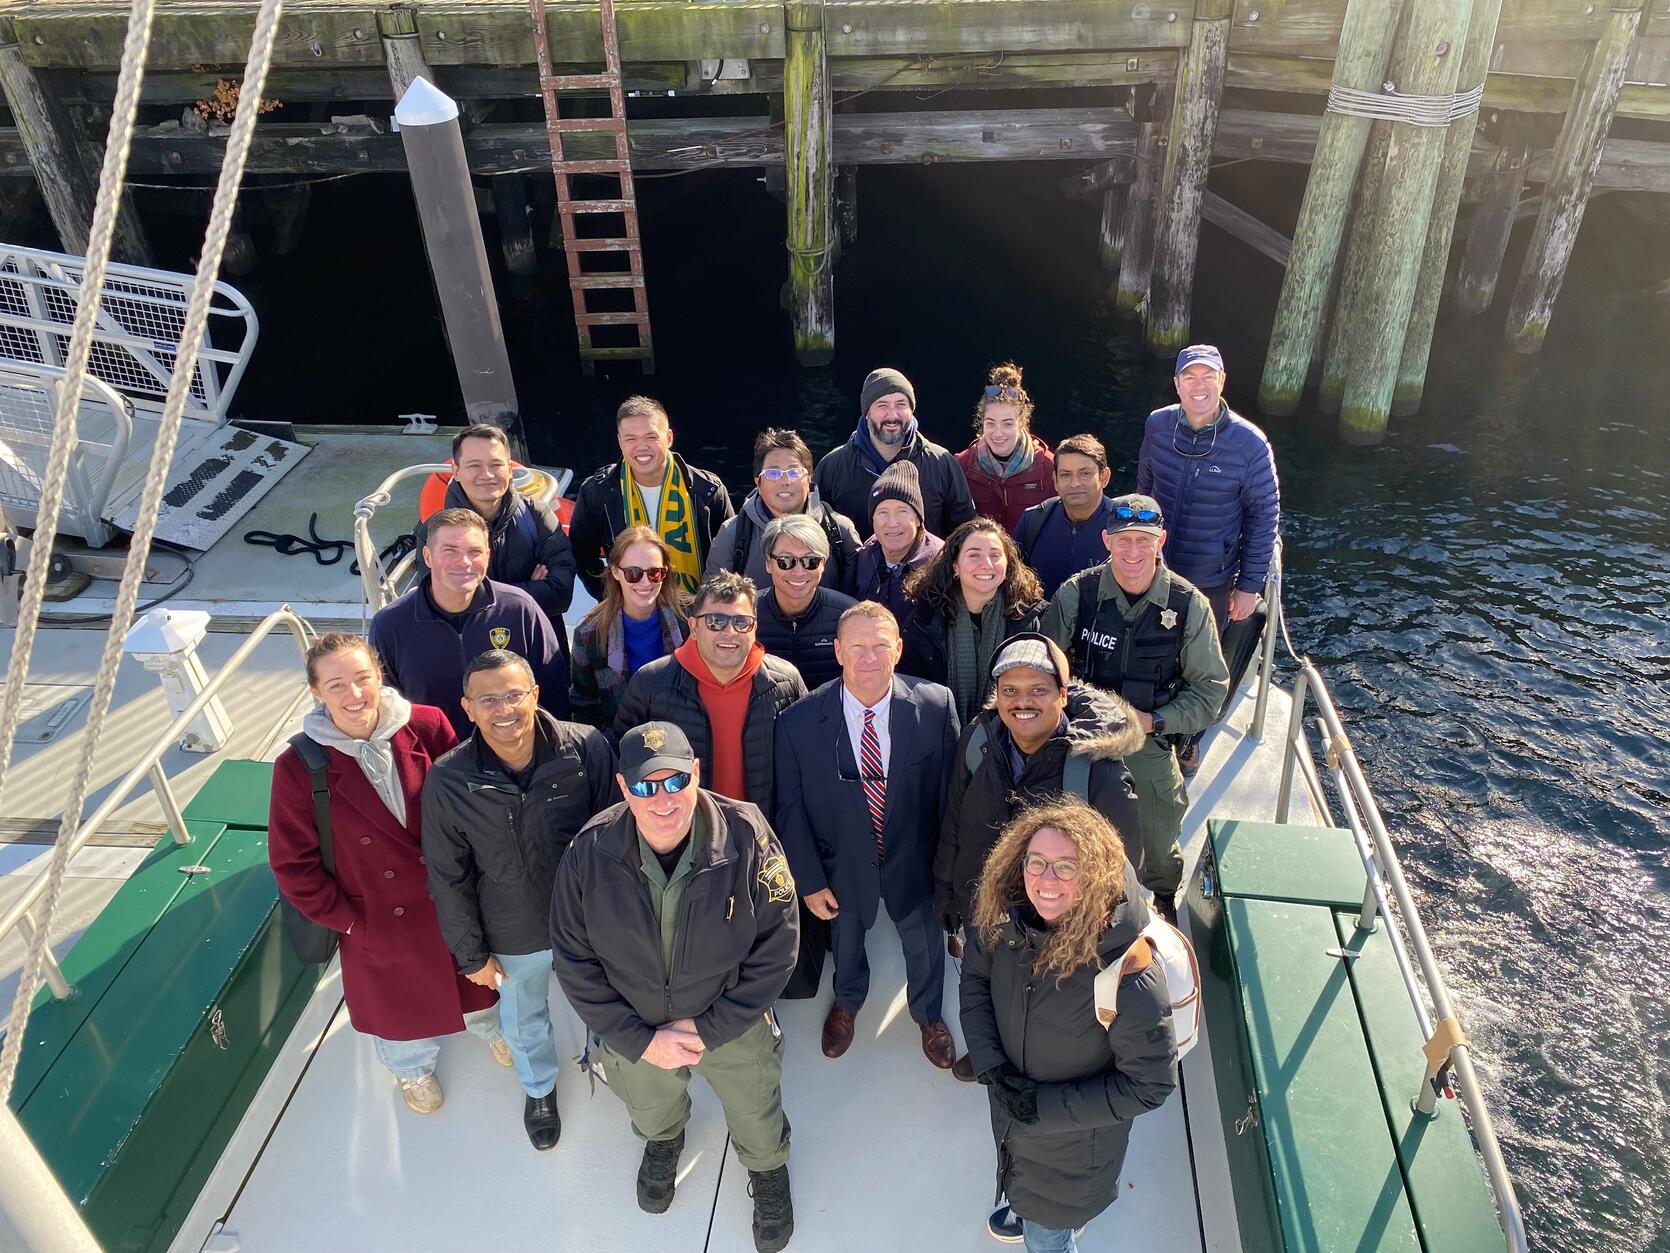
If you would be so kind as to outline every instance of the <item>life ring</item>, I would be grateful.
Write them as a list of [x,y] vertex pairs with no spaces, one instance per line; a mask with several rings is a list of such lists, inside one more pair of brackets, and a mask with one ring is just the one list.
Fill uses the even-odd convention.
[[[573,501],[568,498],[551,499],[555,489],[555,479],[541,470],[512,461],[512,486],[532,500],[553,505],[560,524],[566,533],[573,511]],[[432,473],[424,483],[419,498],[419,522],[425,521],[444,506],[446,491],[454,475],[450,470]]]

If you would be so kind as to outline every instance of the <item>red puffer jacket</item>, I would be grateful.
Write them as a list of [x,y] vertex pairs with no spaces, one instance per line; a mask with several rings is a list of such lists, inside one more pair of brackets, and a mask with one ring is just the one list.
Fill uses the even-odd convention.
[[964,472],[978,515],[994,518],[1014,535],[1024,510],[1056,495],[1053,480],[1054,457],[1049,445],[1033,434],[1034,461],[1027,470],[1004,480],[988,473],[981,467],[977,455],[978,439],[954,457]]

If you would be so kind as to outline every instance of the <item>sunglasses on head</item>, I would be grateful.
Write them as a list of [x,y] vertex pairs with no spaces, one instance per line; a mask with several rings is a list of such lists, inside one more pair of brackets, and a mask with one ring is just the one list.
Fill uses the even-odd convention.
[[807,472],[802,467],[794,467],[778,468],[774,467],[760,470],[759,477],[769,481],[776,481],[784,479],[792,481],[797,481],[807,476]]
[[1009,386],[992,384],[987,386],[983,389],[983,395],[989,399],[1020,400],[1024,394],[1019,389]]
[[771,559],[780,571],[791,571],[797,564],[803,569],[809,571],[818,569],[823,563],[825,558],[819,555],[790,556],[786,555],[773,555]]
[[660,789],[671,795],[681,792],[690,785],[693,775],[689,772],[678,772],[657,780],[643,780],[628,785],[628,790],[635,798],[646,799],[653,797]]
[[646,568],[634,566],[616,567],[626,582],[630,584],[637,584],[647,577],[652,583],[659,583],[663,581],[667,572],[666,567],[656,567]]
[[1112,510],[1114,516],[1125,521],[1133,520],[1145,523],[1159,523],[1163,518],[1159,511],[1145,508],[1139,509],[1124,505],[1115,505]]
[[707,613],[699,616],[702,623],[710,632],[721,633],[728,629],[740,634],[754,630],[757,619],[754,615],[739,614]]

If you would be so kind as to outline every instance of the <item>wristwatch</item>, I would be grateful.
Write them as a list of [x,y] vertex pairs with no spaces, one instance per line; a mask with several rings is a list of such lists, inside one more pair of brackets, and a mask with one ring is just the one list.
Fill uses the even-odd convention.
[[1165,734],[1165,719],[1161,716],[1153,716],[1151,719],[1151,734],[1158,736]]

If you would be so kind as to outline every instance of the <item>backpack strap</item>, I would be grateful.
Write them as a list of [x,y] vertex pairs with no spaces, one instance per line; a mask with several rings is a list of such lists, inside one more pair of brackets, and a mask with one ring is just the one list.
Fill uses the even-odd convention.
[[1026,512],[1031,517],[1023,517],[1024,525],[1018,542],[1018,546],[1024,559],[1029,563],[1039,536],[1055,511],[1062,507],[1058,496],[1036,507],[1036,514],[1031,509]]
[[1090,805],[1090,779],[1092,760],[1089,755],[1074,748],[1070,748],[1065,759],[1063,767],[1063,792]]
[[988,739],[988,730],[983,722],[976,722],[972,733],[965,747],[965,765],[971,777],[977,773],[984,757]]
[[316,827],[319,836],[321,856],[326,873],[335,879],[334,846],[326,773],[328,758],[325,747],[304,733],[299,733],[288,741],[309,772]]
[[730,571],[740,574],[744,572],[747,554],[752,541],[753,524],[745,509],[736,515],[736,524],[733,536],[733,550]]

